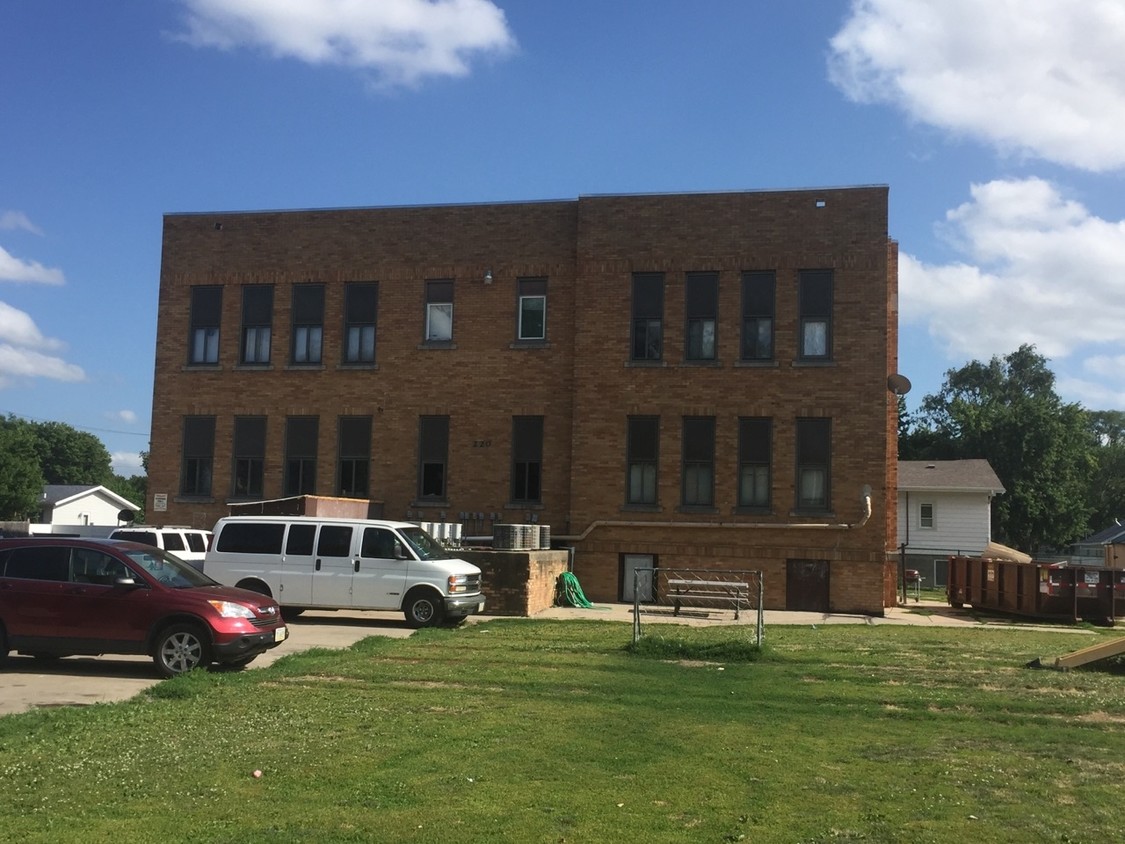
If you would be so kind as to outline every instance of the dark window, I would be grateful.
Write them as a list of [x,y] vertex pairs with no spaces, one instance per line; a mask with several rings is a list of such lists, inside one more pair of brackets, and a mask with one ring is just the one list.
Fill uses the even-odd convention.
[[177,533],[167,531],[162,533],[164,545],[164,550],[169,551],[182,551],[186,550],[183,538]]
[[378,287],[377,283],[351,283],[346,286],[345,297],[345,328],[344,363],[373,363],[375,360]]
[[243,309],[241,359],[242,364],[269,364],[271,336],[273,297],[273,285],[251,285],[243,287]]
[[426,341],[438,343],[452,341],[453,313],[453,280],[431,280],[426,282],[426,310],[425,337]]
[[5,577],[47,581],[64,582],[70,580],[70,548],[66,547],[41,545],[37,547],[26,547],[13,549],[8,556],[4,572]]
[[340,496],[354,498],[367,498],[369,493],[369,475],[372,416],[343,416],[339,418],[338,439],[338,487],[337,491]]
[[316,524],[290,524],[286,541],[286,554],[297,556],[312,556],[316,531]]
[[208,416],[190,416],[183,419],[183,442],[182,449],[181,494],[189,496],[211,496],[215,426],[215,418]]
[[546,340],[546,320],[547,280],[543,278],[518,279],[519,296],[518,309],[518,328],[517,339],[522,340]]
[[291,362],[296,365],[309,364],[318,364],[322,362],[323,323],[324,319],[324,286],[320,284],[301,284],[293,287],[292,316],[293,323],[292,337]]
[[365,528],[362,540],[361,556],[365,558],[386,559],[396,559],[396,536],[392,531],[380,528]]
[[280,554],[285,525],[280,523],[232,522],[224,526],[216,542],[216,551],[240,554]]
[[266,417],[254,416],[236,416],[234,419],[233,458],[233,479],[232,498],[260,498],[263,494],[264,461],[266,442]]
[[739,458],[738,503],[739,507],[769,508],[771,501],[771,450],[772,422],[770,418],[755,417],[739,418]]
[[515,416],[513,420],[512,459],[512,483],[511,496],[513,502],[539,503],[542,497],[541,484],[543,436],[543,416]]
[[742,276],[742,336],[741,359],[747,361],[763,361],[772,360],[774,355],[775,285],[775,274],[771,272],[745,272]]
[[424,500],[445,501],[447,493],[447,470],[449,435],[449,416],[421,416],[420,421],[418,485],[420,499]]
[[110,538],[126,541],[136,542],[154,547],[159,547],[157,535],[155,531],[131,531],[115,530]]
[[191,300],[189,358],[189,364],[218,364],[218,358],[221,314],[222,288],[216,286],[192,287]]
[[345,557],[350,556],[352,531],[352,527],[333,525],[325,525],[321,527],[317,543],[317,556],[338,557]]
[[829,270],[800,271],[799,305],[800,313],[800,357],[804,359],[830,359],[832,355],[833,273]]
[[316,493],[316,476],[318,433],[318,417],[288,417],[286,425],[285,462],[285,496],[291,496]]
[[658,361],[662,359],[662,332],[664,297],[664,276],[660,273],[639,273],[633,275],[632,322],[632,360]]
[[830,495],[831,439],[831,421],[824,418],[802,418],[797,420],[797,510],[823,510],[829,509]]
[[657,505],[657,495],[659,424],[659,417],[630,417],[628,421],[627,436],[627,463],[628,469],[626,502],[630,505]]
[[718,301],[718,274],[711,272],[695,272],[687,274],[685,281],[686,342],[685,347],[685,359],[695,361],[710,361],[716,359],[716,336]]
[[682,502],[684,506],[712,506],[714,499],[714,475],[715,421],[714,417],[684,417],[683,422],[682,461],[683,466],[682,489]]
[[198,532],[187,532],[186,538],[189,549],[194,552],[205,552],[207,549],[207,543],[203,534]]

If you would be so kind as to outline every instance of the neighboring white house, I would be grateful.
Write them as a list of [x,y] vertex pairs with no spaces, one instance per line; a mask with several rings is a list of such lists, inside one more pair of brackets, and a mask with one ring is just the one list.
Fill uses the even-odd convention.
[[[76,533],[84,535],[106,534],[115,527],[132,520],[120,518],[122,511],[137,511],[140,507],[101,485],[45,485],[42,491],[40,524],[30,525],[30,533]],[[108,528],[104,531],[82,529],[98,527]]]
[[991,499],[1006,491],[986,459],[939,461],[898,461],[898,516],[897,537],[900,550],[905,546],[906,567],[918,570],[926,585],[945,585],[949,555],[981,555],[991,541]]

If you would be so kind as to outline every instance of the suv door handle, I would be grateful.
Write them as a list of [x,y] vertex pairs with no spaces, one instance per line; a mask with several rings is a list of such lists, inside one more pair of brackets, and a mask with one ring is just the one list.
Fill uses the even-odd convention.
[[354,573],[358,573],[360,569],[360,560],[355,558],[354,563]]

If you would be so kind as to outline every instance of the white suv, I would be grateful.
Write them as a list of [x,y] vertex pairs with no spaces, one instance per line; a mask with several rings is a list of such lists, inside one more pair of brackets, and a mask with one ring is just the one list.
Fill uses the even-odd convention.
[[173,526],[136,525],[126,528],[118,528],[110,534],[109,539],[124,540],[141,543],[167,551],[197,569],[202,570],[206,554],[212,539],[212,532],[204,530]]

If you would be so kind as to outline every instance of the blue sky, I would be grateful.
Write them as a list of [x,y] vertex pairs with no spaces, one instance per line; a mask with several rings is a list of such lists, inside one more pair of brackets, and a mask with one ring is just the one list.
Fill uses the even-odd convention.
[[135,474],[149,434],[162,214],[178,212],[569,199],[588,194],[775,189],[874,184],[890,185],[890,235],[900,243],[900,370],[912,380],[911,405],[940,388],[946,371],[1032,342],[1050,361],[1061,397],[1093,409],[1125,409],[1125,0],[800,0],[565,0],[7,0],[0,13],[0,413],[68,423],[103,439],[120,474]]

